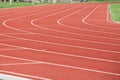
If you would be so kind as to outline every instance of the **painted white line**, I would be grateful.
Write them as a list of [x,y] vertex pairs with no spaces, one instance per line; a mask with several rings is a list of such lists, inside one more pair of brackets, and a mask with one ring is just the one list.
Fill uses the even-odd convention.
[[[25,10],[21,12],[22,11],[18,12],[9,14],[1,16],[0,17],[7,17],[13,15],[22,14],[23,13],[36,12],[36,13],[41,11],[37,9],[38,10],[32,10],[34,9],[31,10],[27,11],[29,10]],[[45,11],[48,12],[48,11],[49,10]],[[46,6],[46,5],[45,4],[45,6]],[[47,6],[48,6],[48,5],[47,4]],[[11,9],[12,9],[12,8],[11,7]],[[43,13],[43,12],[42,11],[42,13]]]
[[[23,63],[12,63],[0,64],[0,66],[12,66],[25,65],[30,65],[39,64],[37,63],[33,62],[35,63],[31,62],[25,62]],[[38,63],[41,64],[43,63]]]
[[16,76],[5,74],[0,74],[0,80],[33,80],[31,79],[25,78]]
[[52,80],[52,79],[40,77],[38,76],[29,75],[20,73],[8,71],[2,70],[0,70],[0,72],[2,72],[15,75],[26,77],[39,79],[46,80]]
[[[52,52],[50,51],[42,50],[32,48],[28,48],[19,46],[17,46],[17,48],[23,48],[20,50],[25,49],[36,51],[41,51],[50,53]],[[91,59],[99,60],[102,61],[111,62],[120,63],[119,61],[110,60],[97,58],[90,57],[86,57],[86,58]],[[70,56],[83,58],[84,57],[85,58],[85,56],[74,55],[70,55],[66,53],[62,53],[64,54],[60,53],[61,55],[65,55]],[[11,45],[11,47],[16,47],[15,45]],[[53,52],[52,53],[56,53],[57,52]],[[59,54],[58,52],[57,54]],[[2,45],[3,45],[3,44],[2,43]],[[7,44],[7,46],[8,46],[8,45]]]
[[[69,15],[63,17],[57,20],[57,23],[64,26],[64,24],[61,23],[61,21],[71,16],[76,14],[77,13],[81,11],[82,10],[78,10],[74,12],[69,14]],[[97,7],[101,5],[100,4],[98,5],[97,6]],[[84,9],[83,8],[83,10],[84,10]],[[66,26],[67,25],[65,25],[65,26]]]
[[[79,26],[79,28],[71,26],[72,25],[66,25],[68,24],[61,23],[63,19],[64,19],[71,16],[76,14],[76,13],[80,12],[79,9],[78,11],[71,13],[71,14],[61,18],[57,20],[57,23],[62,26],[69,27],[75,29],[83,30],[88,31],[101,33],[110,34],[118,35],[119,37],[120,34],[109,32],[99,31],[91,29],[80,28]],[[97,8],[98,6],[99,8],[100,4],[94,9],[93,9],[92,13],[91,11],[90,14],[88,16],[93,13],[93,11],[95,11]],[[88,23],[85,22],[86,16],[85,19],[82,20],[83,23],[88,24]],[[92,27],[94,25],[93,23]],[[107,37],[110,38],[112,37]],[[89,25],[90,25],[91,24],[89,24]]]
[[21,32],[17,32],[15,33],[0,33],[2,36],[2,34],[5,35],[10,35],[8,34],[12,35],[10,34],[14,35],[12,34],[19,35],[27,35],[36,34],[34,33],[30,33],[32,34],[28,33]]
[[[32,21],[32,25],[39,28],[51,31],[54,31],[62,33],[71,34],[81,36],[91,37],[104,39],[108,39],[108,38],[112,40],[119,40],[117,38],[107,37],[100,36],[90,35],[87,34],[86,36],[86,34],[76,33],[64,31],[62,31],[55,29],[46,28],[36,24],[35,25]],[[33,34],[37,34],[39,33],[35,33]],[[66,26],[67,26],[67,25],[66,24]],[[30,33],[30,32],[29,31],[29,33]],[[31,31],[31,33],[32,33],[32,32]]]
[[70,54],[66,53],[62,53],[58,52],[50,51],[44,49],[38,50],[40,49],[29,48],[17,46],[13,46],[16,48],[21,48],[21,50],[25,50],[23,49],[36,51],[42,52],[46,52],[52,54],[57,54],[65,56],[69,56],[74,57],[82,58],[94,60],[97,60],[105,62],[109,62],[116,63],[120,63],[120,61],[111,60],[98,58],[90,57],[83,56]]
[[90,57],[82,56],[78,55],[74,55],[66,53],[63,53],[50,51],[43,49],[40,50],[38,49],[31,48],[18,46],[5,44],[0,43],[0,45],[12,46],[12,47],[24,49],[29,50],[37,51],[42,52],[46,52],[50,54],[56,54],[60,55],[73,57],[82,58],[93,60],[96,60],[106,62],[116,63],[120,63],[120,61],[111,60],[98,58]]
[[[32,60],[21,58],[11,56],[1,55],[0,53],[0,57],[3,57],[13,59],[25,61],[36,63],[36,61],[34,60]],[[44,62],[39,63],[42,64]]]
[[[28,15],[28,14],[20,17],[9,19],[8,19],[4,21],[3,22],[2,24],[8,28],[10,28],[14,30],[18,30],[20,29],[16,29],[6,25],[5,23],[9,21],[22,18],[35,15],[42,13],[44,13],[49,12],[57,10],[64,9],[63,7],[61,8],[59,8],[46,11],[33,14]],[[24,13],[29,13],[27,11]],[[68,8],[72,8],[70,7],[65,7]],[[15,15],[16,15],[16,14],[15,13]]]
[[[52,10],[43,12],[32,14],[28,15],[27,13],[27,15],[15,18],[8,19],[2,22],[4,23],[2,23],[5,27],[18,31],[28,33],[34,33],[32,32],[25,31],[15,28],[12,27],[7,25],[6,23],[13,20],[23,18],[30,16],[36,15],[42,13],[49,12],[62,9],[66,9],[62,7],[63,8],[61,8],[57,9],[59,8]],[[69,10],[69,8],[71,8],[71,7],[66,7],[68,8],[67,10]],[[75,6],[75,8],[76,8],[76,7]],[[47,14],[47,16],[48,16],[48,15]]]
[[[34,60],[33,63],[35,61],[37,63],[41,63],[42,62],[42,63],[55,66],[68,68],[75,69],[82,70],[86,71],[99,73],[112,75],[116,76],[120,76],[120,74],[118,73],[107,72],[105,71],[97,70],[85,68],[72,66],[61,64],[52,63],[48,62],[40,61]],[[25,59],[23,58],[18,58],[21,59]],[[16,58],[18,57],[13,57]],[[8,55],[7,57],[9,57]],[[32,61],[31,59],[30,61]],[[4,56],[5,56],[5,55],[4,54]],[[11,56],[10,55],[10,57],[11,57]],[[32,76],[31,75],[31,77],[32,77]]]
[[69,56],[78,58],[82,58],[86,59],[95,60],[106,62],[114,63],[118,63],[119,65],[120,61],[111,60],[98,58],[90,57],[85,56],[75,55],[67,53],[54,52],[52,51],[45,50],[41,52],[46,52],[52,54],[56,54],[65,56]]
[[[101,7],[99,6],[98,6],[90,12],[82,21],[83,23],[89,25],[98,27],[108,29],[117,29],[118,31],[118,28],[115,28],[113,27],[114,28],[101,26],[99,25],[93,24],[86,22],[87,18],[90,16],[95,12],[98,7]],[[110,32],[106,32],[112,34],[117,34],[117,33]],[[120,34],[118,34],[118,35],[119,35]]]
[[[64,65],[59,65],[62,66]],[[66,66],[69,67],[71,66]],[[76,68],[75,66],[74,68]],[[111,74],[110,72],[109,74]],[[54,63],[54,65],[55,65],[55,64]],[[88,69],[87,68],[87,70],[88,70]],[[93,70],[92,69],[92,71],[93,71]]]
[[[108,44],[108,45],[116,45],[116,46],[120,46],[120,44],[110,43],[110,42],[108,43],[108,42],[99,42],[100,41],[84,40],[84,39],[77,39],[77,38],[67,38],[67,37],[60,37],[61,36],[47,35],[47,34],[41,34],[41,33],[2,33],[2,34],[0,34],[0,35],[3,35],[4,36],[4,35],[15,34],[15,35],[31,35],[31,34],[34,34],[35,35],[49,36],[49,37],[54,37],[54,38],[62,38],[62,39],[75,40],[75,41],[85,41],[85,42],[98,43],[98,44]],[[84,36],[89,37],[85,35]],[[96,38],[95,36],[94,38]],[[90,36],[93,37],[93,36]],[[82,35],[83,36],[83,35]]]
[[15,39],[3,39],[1,40],[0,41],[15,41]]
[[4,51],[9,50],[21,50],[23,49],[11,48],[0,48],[0,51],[6,50]]
[[[42,19],[45,17],[37,18],[37,19],[34,19],[31,21],[31,24],[34,26],[40,28],[41,29],[49,30],[49,31],[56,31],[56,32],[66,33],[66,34],[74,34],[75,35],[81,36],[82,35],[82,36],[86,36],[86,37],[89,36],[89,37],[94,37],[94,38],[102,38],[102,39],[106,39],[107,38],[108,39],[108,38],[112,40],[116,40],[116,38],[112,38],[112,37],[102,37],[102,36],[95,36],[95,35],[85,35],[85,34],[80,34],[80,33],[66,32],[66,31],[61,31],[56,29],[50,29],[50,28],[46,28],[36,24],[34,24],[35,21]],[[58,24],[59,20],[57,21]],[[66,26],[62,24],[63,26]],[[68,25],[66,25],[68,27]],[[71,26],[69,26],[70,28]],[[38,34],[38,33],[35,33]],[[83,9],[84,10],[84,9]],[[46,18],[46,17],[45,18]],[[29,32],[30,33],[30,32]]]
[[[21,37],[21,39],[22,39],[22,38]],[[26,40],[26,39],[25,38],[25,40]],[[53,44],[54,44],[54,43],[53,42]],[[119,53],[119,52],[118,51],[118,53]]]
[[83,70],[93,72],[106,74],[117,76],[120,76],[120,74],[118,73],[107,72],[105,71],[96,70],[85,68],[72,66],[60,64],[56,64],[47,62],[44,63],[46,64],[58,66],[69,68],[78,69],[79,70]]
[[[6,36],[8,37],[9,37],[22,40],[35,42],[48,44],[53,45],[62,46],[75,48],[79,48],[83,49],[90,50],[98,51],[107,52],[120,53],[119,51],[108,50],[95,48],[85,47],[81,46],[77,46],[73,45],[75,46],[67,44],[62,44],[50,42],[37,40],[30,39],[18,37],[10,36]],[[7,35],[3,35],[5,36]],[[1,44],[1,43],[0,42],[0,44]]]
[[[0,34],[1,36],[4,35],[3,36],[7,35],[11,34],[18,35],[29,35],[33,34],[34,35],[39,35],[48,37],[59,38],[68,40],[81,41],[93,43],[102,44],[109,45],[120,46],[120,44],[110,43],[106,42],[102,42],[89,40],[80,39],[72,38],[63,37],[51,35],[44,34],[38,33],[40,34],[32,33],[30,34],[26,33],[6,33],[8,34],[3,33],[3,34]],[[6,36],[6,37],[7,37],[8,36]]]
[[1,34],[7,34],[5,35],[12,34],[27,34],[29,33],[20,32],[16,32],[14,33],[0,33]]
[[12,12],[11,15],[9,14],[1,16],[0,17],[3,17],[1,18],[11,16],[24,13],[34,12],[38,12],[40,10],[31,10],[26,12],[26,9],[23,13],[23,11],[21,12],[17,12],[13,14]]
[[[91,41],[87,40],[89,41],[85,40],[81,40],[81,41],[85,41],[95,43],[106,44],[119,46],[119,44],[115,44],[109,43],[99,42]],[[29,33],[31,32],[26,31]],[[24,32],[26,32],[25,30]],[[19,31],[20,31],[20,30],[19,29]],[[23,30],[22,29],[22,31],[23,31]],[[32,32],[32,34],[33,34],[33,33]],[[37,34],[37,33],[36,32],[36,34]],[[60,38],[60,37],[59,36],[59,38]],[[61,38],[62,38],[62,37],[61,36]],[[64,36],[64,38],[65,38],[65,37]],[[75,39],[74,38],[74,40],[75,40]],[[77,39],[76,38],[76,40],[77,40]]]
[[[25,40],[26,40],[26,39],[25,38]],[[53,44],[54,44],[54,43],[53,42]],[[118,53],[119,53],[119,52],[118,51]]]

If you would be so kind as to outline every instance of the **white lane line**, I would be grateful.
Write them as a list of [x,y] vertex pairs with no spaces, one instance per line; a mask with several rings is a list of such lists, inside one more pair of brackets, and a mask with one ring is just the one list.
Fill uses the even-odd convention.
[[14,47],[18,48],[18,47],[22,49],[20,50],[26,50],[24,49],[29,50],[30,50],[42,52],[46,52],[52,54],[56,54],[60,55],[73,57],[82,58],[88,59],[101,61],[106,62],[116,63],[120,63],[120,61],[111,60],[99,58],[91,57],[83,56],[70,54],[68,53],[62,53],[58,52],[50,51],[44,49],[38,50],[40,49],[28,48],[24,47],[14,46]]
[[106,44],[111,45],[120,46],[120,44],[117,44],[109,42],[103,42],[90,40],[79,39],[75,38],[71,38],[67,37],[69,38],[65,37],[57,36],[44,34],[38,33],[4,33],[0,34],[1,35],[7,35],[11,34],[20,35],[31,35],[32,34],[37,35],[48,36],[49,37],[60,38],[69,40],[82,41],[94,43],[102,44]]
[[[28,59],[16,57],[4,55],[2,55],[0,53],[0,57],[8,58],[13,59],[25,61],[36,63],[36,62],[37,61]],[[39,63],[42,64],[44,62]]]
[[12,34],[22,34],[20,35],[24,34],[28,34],[29,33],[20,32],[17,32],[13,33],[0,33],[1,34],[7,34],[5,35]]
[[[110,43],[105,43],[101,42],[89,41],[91,42],[98,43],[102,44],[100,43],[104,44],[108,44],[115,45]],[[29,33],[33,33],[31,32],[21,30],[18,31],[20,31]],[[85,35],[83,36],[87,36],[89,35]],[[117,45],[119,44],[114,44]],[[96,37],[95,35],[94,37]],[[14,29],[15,29],[15,28],[14,27]],[[17,30],[18,30],[18,29],[17,28]],[[61,32],[61,31],[60,30],[60,32]],[[64,31],[63,30],[63,32],[64,32]],[[66,33],[66,32],[65,31],[65,33]],[[69,32],[68,31],[68,33],[69,33]],[[34,32],[34,34],[35,34],[35,33]],[[36,34],[37,34],[37,33],[36,32]],[[77,35],[78,35],[78,34],[77,33]],[[80,34],[79,33],[79,35],[80,35]],[[92,37],[93,37],[93,36],[92,35]],[[97,37],[98,37],[98,36],[97,35]],[[99,38],[100,38],[100,37],[99,36]],[[110,39],[110,38],[109,37],[109,39]]]
[[77,55],[70,54],[66,53],[56,52],[45,50],[41,52],[47,52],[48,53],[61,55],[65,56],[69,56],[78,58],[82,58],[86,59],[95,60],[106,62],[114,63],[118,63],[119,65],[120,61],[111,60],[98,58],[90,57]]
[[[38,63],[33,62],[35,63],[31,62],[25,62],[23,63],[10,63],[0,64],[0,66],[12,66],[25,65],[31,65],[38,64]],[[41,63],[43,62],[39,63],[40,64],[43,64]]]
[[[13,15],[21,14],[25,13],[36,12],[36,14],[39,10],[40,13],[40,10],[36,9],[38,10],[32,10],[34,9],[31,10],[27,11],[29,10],[25,10],[21,12],[22,11],[18,12],[9,14],[1,16],[0,17],[7,17]],[[48,12],[48,10],[45,11]],[[45,4],[45,6],[46,6],[46,5]],[[47,6],[48,6],[48,5],[47,4]],[[11,7],[11,9],[12,9],[12,8]],[[42,11],[42,13],[43,13],[43,12]]]
[[0,17],[6,17],[15,15],[25,13],[34,12],[38,12],[40,10],[31,10],[26,12],[26,10],[23,12],[18,12],[13,14],[12,12],[11,15],[9,14],[1,16]]
[[4,51],[9,50],[22,50],[22,49],[10,48],[0,48],[0,51],[3,51],[6,50]]
[[[30,33],[30,34],[28,33],[10,33],[4,34],[5,33],[1,34],[0,33],[1,36],[4,35],[2,36],[6,35],[10,35],[11,34],[12,36],[16,35],[32,35],[32,34],[35,35],[39,35],[48,37],[59,38],[68,40],[81,41],[87,42],[100,44],[111,45],[116,46],[120,46],[120,44],[110,43],[106,42],[102,42],[89,40],[80,39],[72,38],[67,37],[69,38],[65,37],[63,37],[51,35],[43,34],[39,33],[41,34]],[[13,35],[13,34],[14,34],[15,35]]]
[[[22,32],[28,33],[32,33],[34,32],[30,32],[23,30],[25,31],[15,28],[12,27],[7,25],[6,23],[13,20],[23,18],[35,15],[42,13],[49,12],[62,9],[66,9],[62,7],[62,8],[57,9],[59,8],[51,10],[43,12],[33,14],[21,16],[16,18],[6,19],[5,22],[4,20],[2,24],[6,27],[10,29],[11,29]],[[70,7],[65,7],[68,8],[67,10],[69,10],[69,8],[72,8]],[[75,8],[76,8],[76,7],[75,6]]]
[[[15,30],[19,31],[18,30],[20,29],[13,28],[9,26],[6,24],[4,24],[12,20],[23,18],[30,16],[37,15],[37,14],[49,12],[57,10],[63,9],[63,7],[61,8],[59,8],[46,11],[33,14],[27,15],[29,14],[15,18],[7,19],[5,21],[4,20],[2,24],[8,28]],[[69,8],[71,7],[67,7],[65,8]],[[27,14],[27,11],[26,12]]]
[[17,76],[10,75],[6,74],[1,74],[0,72],[0,80],[33,80],[31,79],[25,78]]
[[93,72],[99,73],[112,75],[116,76],[120,76],[120,74],[119,73],[115,73],[104,71],[91,69],[79,67],[71,66],[62,64],[58,64],[46,62],[43,64],[46,64],[58,66],[69,68],[71,68],[75,69],[88,71]]
[[3,39],[1,40],[0,41],[14,41],[18,39]]
[[106,62],[116,63],[120,63],[120,61],[111,60],[98,58],[90,57],[82,56],[78,55],[74,55],[66,53],[62,53],[58,52],[50,51],[43,49],[39,50],[41,49],[37,49],[25,47],[18,46],[5,44],[0,43],[0,45],[13,46],[11,47],[19,48],[23,49],[36,51],[41,52],[46,52],[50,54],[56,54],[60,55],[73,57],[82,58],[93,60],[96,60]]
[[14,72],[4,70],[0,70],[0,72],[11,74],[20,76],[32,78],[44,80],[53,80],[51,79],[42,77],[36,76],[25,74]]
[[119,53],[119,52],[118,51],[118,53]]
[[[51,65],[55,66],[67,68],[74,69],[82,70],[86,71],[99,73],[112,75],[116,76],[120,76],[120,74],[119,73],[115,73],[104,71],[91,69],[87,68],[79,67],[71,66],[63,64],[59,64],[47,62],[41,61],[33,60],[33,62],[36,61],[34,62],[39,63],[43,62],[41,63]],[[18,58],[21,59],[25,59],[23,58]],[[12,58],[16,58],[18,57],[14,57]],[[3,56],[5,56],[4,54]],[[9,57],[8,55],[7,57]],[[30,61],[32,61],[31,59]],[[11,56],[10,55],[10,57],[11,57]]]
[[[89,15],[90,16],[95,12],[98,7],[101,7],[99,6],[97,7],[90,12],[82,21],[83,23],[89,25],[98,27],[102,28],[111,29],[117,29],[118,31],[118,28],[114,28],[113,26],[113,28],[109,27],[106,27],[95,24],[89,23],[85,21],[88,19]],[[112,34],[117,34],[117,33],[110,32],[106,32]],[[118,34],[118,35],[119,35],[120,34]]]
[[50,42],[37,40],[30,39],[24,38],[19,37],[9,36],[4,35],[4,36],[13,38],[22,40],[35,42],[48,44],[51,45],[63,46],[67,47],[78,48],[82,49],[91,50],[98,51],[107,52],[120,53],[119,51],[108,50],[95,48],[84,47],[82,46],[77,46],[66,44],[62,44]]
[[[103,36],[88,35],[88,34],[86,35],[86,34],[81,34],[81,33],[73,33],[73,32],[61,31],[61,30],[57,30],[57,29],[50,29],[50,28],[45,28],[45,27],[36,24],[34,22],[38,20],[43,19],[44,17],[41,17],[41,18],[36,18],[36,19],[34,19],[31,22],[32,25],[41,29],[49,30],[49,31],[56,31],[56,32],[66,33],[66,34],[73,34],[73,35],[78,35],[78,36],[86,36],[87,37],[88,36],[88,37],[94,37],[94,38],[102,38],[102,39],[106,39],[107,38],[108,39],[108,38],[112,40],[116,40],[117,38],[112,38],[112,37],[103,37]],[[58,24],[59,20],[57,21]],[[69,27],[72,27],[72,26],[69,26]],[[32,32],[29,32],[29,33],[32,33]],[[68,27],[68,25],[66,25]],[[37,32],[36,34],[38,34]],[[25,31],[22,31],[25,32]],[[84,9],[83,9],[84,10]],[[81,11],[82,11],[82,10]],[[46,18],[46,17],[45,18]],[[63,25],[63,24],[62,24]],[[64,25],[65,26],[65,25]],[[20,30],[19,30],[20,31]],[[27,31],[28,32],[28,31]],[[35,32],[34,32],[35,33]]]
[[[120,34],[109,32],[99,31],[90,29],[80,28],[79,26],[79,28],[69,25],[62,23],[61,23],[63,19],[64,19],[76,14],[76,13],[81,12],[79,10],[77,11],[72,13],[57,20],[57,23],[62,26],[69,27],[75,29],[83,30],[88,31],[101,33],[110,34],[118,35],[119,37]],[[96,6],[94,10],[93,8],[93,10],[90,14],[98,7],[100,6],[100,3],[97,7]],[[83,20],[85,19],[81,20],[84,22],[82,23],[87,23]],[[86,18],[86,17],[85,16],[85,18]],[[109,37],[108,36],[108,38],[109,38]],[[110,36],[110,38],[111,38],[111,37]]]

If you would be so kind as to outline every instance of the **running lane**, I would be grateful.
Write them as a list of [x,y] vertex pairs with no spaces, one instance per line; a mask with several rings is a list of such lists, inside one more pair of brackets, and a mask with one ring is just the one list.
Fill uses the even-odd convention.
[[[119,47],[120,49],[119,36],[119,30],[116,31],[111,29],[113,27],[108,25],[106,20],[104,20],[106,15],[104,12],[105,11],[108,4],[94,4],[88,3],[90,4],[70,4],[62,5],[64,4],[55,5],[51,5],[32,7],[23,8],[23,11],[21,8],[17,11],[11,11],[1,10],[1,22],[0,21],[1,30],[0,39],[1,37],[0,44],[0,73],[12,75],[30,79],[37,80],[119,80],[120,78],[120,68],[119,70],[120,64],[120,52]],[[99,24],[99,20],[94,23],[93,22],[91,26],[85,23],[90,23],[87,16],[89,15],[89,19],[98,17],[97,16],[100,10],[103,16],[103,21],[108,27],[107,26],[108,31],[104,31],[105,26],[102,25],[103,28],[97,28],[96,23],[97,25],[102,26],[100,25]],[[10,15],[6,13],[13,13],[13,15]],[[92,14],[93,12],[97,14],[96,15]],[[35,9],[32,12],[31,9]],[[43,12],[39,11],[42,10]]]

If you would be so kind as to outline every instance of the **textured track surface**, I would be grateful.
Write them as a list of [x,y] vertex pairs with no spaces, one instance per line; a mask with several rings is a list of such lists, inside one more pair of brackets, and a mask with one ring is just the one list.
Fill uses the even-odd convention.
[[86,4],[63,4],[51,5],[37,6],[20,8],[6,9],[1,9],[0,12],[0,74],[6,74],[13,75],[34,80],[120,80],[120,25],[112,22],[110,18],[109,4],[105,3],[100,4],[96,3],[90,3]]

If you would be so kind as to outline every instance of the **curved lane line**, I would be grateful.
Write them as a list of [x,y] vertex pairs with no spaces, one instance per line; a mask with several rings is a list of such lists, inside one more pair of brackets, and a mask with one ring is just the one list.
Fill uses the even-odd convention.
[[[58,24],[66,27],[70,27],[70,28],[83,30],[88,31],[102,33],[109,34],[120,35],[120,34],[115,33],[111,33],[107,32],[94,30],[90,29],[79,28],[69,25],[61,23],[62,20],[68,17],[70,17],[70,16],[75,14],[79,12],[80,11],[77,11],[73,13],[64,17],[60,18],[57,22]],[[85,22],[85,19],[95,11],[100,5],[100,3],[98,6],[89,13],[90,14],[86,16],[82,21],[82,22],[86,24],[90,25],[94,26],[93,25]],[[109,38],[109,37],[108,36],[108,38]],[[110,36],[110,38],[111,38],[111,37]]]
[[6,46],[13,47],[21,49],[32,50],[34,51],[45,52],[52,54],[57,54],[65,56],[69,56],[73,57],[84,58],[93,60],[97,60],[105,62],[118,63],[120,63],[120,61],[111,60],[98,58],[90,57],[83,56],[75,55],[64,53],[57,52],[49,51],[42,49],[41,50],[39,49],[32,48],[20,46],[13,45],[0,43],[0,45],[2,45]]
[[[68,68],[75,69],[82,70],[86,71],[99,73],[112,75],[116,76],[120,76],[120,74],[116,73],[108,72],[104,71],[96,70],[85,68],[72,66],[61,64],[59,64],[47,62],[42,61],[32,60],[35,61],[37,63],[41,63],[42,62],[42,63],[55,66]],[[18,58],[21,59],[25,59],[23,58]],[[10,57],[12,56],[8,56],[6,57]],[[12,58],[16,58],[18,57],[14,57]],[[32,61],[31,59],[30,61]],[[5,55],[4,54],[4,56],[5,56]],[[32,77],[32,76],[31,75],[31,77]],[[34,76],[33,77],[34,79]],[[37,77],[36,76],[36,78],[37,78]]]
[[40,79],[45,80],[52,80],[52,79],[40,77],[36,76],[30,75],[19,73],[9,71],[1,70],[0,71],[1,72],[2,72],[11,74],[21,76],[32,78]]

